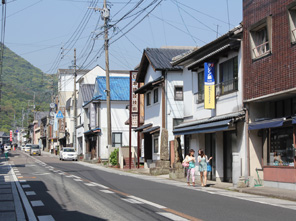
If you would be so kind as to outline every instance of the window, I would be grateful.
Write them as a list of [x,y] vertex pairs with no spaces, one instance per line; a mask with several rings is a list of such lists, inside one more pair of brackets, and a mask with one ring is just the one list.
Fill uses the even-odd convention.
[[118,132],[114,133],[112,133],[112,147],[121,147],[122,145],[122,133]]
[[294,43],[296,42],[296,6],[293,7],[288,10],[289,15],[289,19],[290,31],[291,42]]
[[174,95],[174,96],[175,99],[173,100],[178,101],[182,101],[183,99],[183,86],[175,86]]
[[198,73],[198,94],[197,103],[202,103],[204,100],[204,70]]
[[226,94],[238,90],[238,57],[234,57],[234,58],[228,60],[220,64],[220,80],[219,78],[220,83],[217,86],[217,93],[220,93],[220,95]]
[[154,153],[158,153],[159,151],[159,145],[158,141],[159,141],[158,137],[155,137],[154,140]]
[[271,24],[271,18],[269,15],[269,17],[265,19],[254,25],[253,24],[253,28],[250,31],[250,37],[251,45],[252,59],[256,59],[269,54],[271,51]]
[[174,118],[173,121],[173,128],[181,124],[182,122],[183,124],[184,119],[182,118]]
[[293,144],[293,127],[285,127],[283,128],[271,128],[270,141],[269,164],[275,166],[294,166],[294,157],[293,153],[294,149]]
[[152,105],[151,104],[151,92],[148,92],[146,95],[146,106]]
[[158,88],[154,90],[154,103],[157,103],[158,101]]

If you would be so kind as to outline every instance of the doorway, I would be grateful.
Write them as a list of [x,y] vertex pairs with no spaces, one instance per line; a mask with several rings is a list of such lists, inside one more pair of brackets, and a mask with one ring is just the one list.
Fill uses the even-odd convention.
[[205,134],[205,154],[209,157],[207,158],[213,157],[213,160],[210,161],[210,164],[212,168],[212,171],[207,173],[208,179],[208,180],[212,180],[215,181],[216,179],[216,159],[215,155],[216,151],[215,152],[216,142],[216,138],[215,133],[208,133],[210,134]]
[[236,145],[236,135],[235,131],[227,131],[223,132],[223,182],[228,182],[232,183],[232,165],[233,159],[232,155],[233,149]]
[[144,136],[144,154],[145,162],[147,162],[147,160],[152,160],[152,135],[149,133],[145,133]]

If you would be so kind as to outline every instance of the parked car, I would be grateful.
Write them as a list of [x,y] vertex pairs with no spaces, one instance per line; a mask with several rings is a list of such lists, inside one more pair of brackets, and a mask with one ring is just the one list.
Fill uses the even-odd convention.
[[60,152],[60,160],[74,160],[72,161],[76,160],[77,162],[77,154],[74,148],[63,148]]
[[11,144],[7,143],[8,144],[4,144],[4,150],[9,151],[11,150]]
[[31,148],[32,144],[26,144],[24,150],[26,153],[30,153]]
[[32,145],[30,151],[30,155],[37,155],[41,156],[41,149],[39,145]]
[[22,145],[21,148],[21,150],[25,150],[25,145]]

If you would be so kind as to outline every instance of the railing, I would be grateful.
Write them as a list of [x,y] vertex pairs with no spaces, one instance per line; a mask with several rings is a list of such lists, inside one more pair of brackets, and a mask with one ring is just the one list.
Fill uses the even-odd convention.
[[219,96],[224,95],[230,93],[231,93],[238,90],[238,78],[233,78],[233,79],[226,81],[220,83],[215,85],[216,87],[216,96]]
[[264,43],[257,46],[252,49],[255,57],[256,58],[265,54],[268,54],[270,52],[269,43],[267,40],[265,43],[264,41]]
[[[216,96],[219,96],[231,93],[235,91],[238,91],[238,78],[234,78],[234,79],[227,81],[225,81],[215,85],[215,88]],[[204,102],[204,90],[200,91],[196,94],[195,95],[195,103],[199,104]]]

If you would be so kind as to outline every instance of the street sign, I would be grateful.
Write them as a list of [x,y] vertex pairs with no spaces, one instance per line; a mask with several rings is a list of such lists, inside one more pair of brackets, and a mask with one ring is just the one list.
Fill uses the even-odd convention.
[[57,119],[63,119],[64,117],[61,111],[58,111],[57,115],[56,116]]
[[50,103],[50,108],[55,108],[55,103]]
[[51,117],[54,117],[55,113],[54,111],[51,111],[50,114]]

